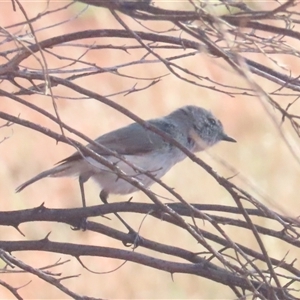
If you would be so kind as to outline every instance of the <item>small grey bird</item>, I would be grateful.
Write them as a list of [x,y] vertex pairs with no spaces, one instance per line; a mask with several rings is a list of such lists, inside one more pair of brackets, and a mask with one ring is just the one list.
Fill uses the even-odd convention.
[[[95,142],[121,155],[131,164],[145,171],[151,172],[155,177],[160,178],[170,170],[174,165],[183,160],[186,156],[183,152],[157,134],[145,128],[136,122],[125,127],[107,133],[97,138]],[[225,134],[221,122],[208,111],[200,107],[194,106],[184,106],[161,118],[152,119],[147,122],[169,135],[180,143],[194,153],[205,149],[212,146],[222,140],[232,142],[236,142],[234,139]],[[74,154],[59,162],[58,165],[37,175],[24,183],[17,188],[15,192],[19,192],[29,185],[43,178],[48,177],[78,176],[83,204],[85,207],[85,202],[83,184],[90,178],[100,185],[102,189],[100,196],[103,202],[107,203],[107,198],[109,194],[128,194],[139,190],[137,188],[121,178],[111,170],[88,156],[84,157],[79,152],[75,152]],[[117,165],[122,171],[138,180],[146,187],[150,186],[155,182],[150,177],[134,169],[123,161],[90,144],[86,146]]]

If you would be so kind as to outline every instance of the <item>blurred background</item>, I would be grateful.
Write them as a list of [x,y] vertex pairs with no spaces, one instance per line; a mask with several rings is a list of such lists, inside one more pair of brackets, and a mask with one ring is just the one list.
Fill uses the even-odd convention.
[[[220,175],[226,177],[237,175],[231,180],[257,197],[260,201],[276,211],[294,217],[299,216],[299,175],[300,171],[298,138],[287,122],[282,125],[282,129],[296,154],[296,158],[292,155],[274,122],[280,123],[280,116],[269,104],[261,102],[258,98],[239,95],[232,96],[189,84],[169,74],[155,85],[142,91],[125,96],[121,94],[110,98],[144,119],[162,116],[184,105],[197,105],[212,111],[223,123],[226,133],[237,140],[237,144],[222,142],[198,156],[213,168]],[[54,263],[59,259],[72,259],[67,265],[54,270],[64,272],[64,276],[81,274],[79,278],[68,279],[63,283],[80,294],[106,298],[164,298],[231,299],[233,294],[227,287],[217,286],[215,282],[182,274],[170,274],[128,262],[119,269],[114,271],[122,262],[110,259],[83,258],[84,263],[94,271],[104,274],[93,274],[84,269],[75,258],[49,253],[39,253],[33,257],[27,252],[14,253],[20,259],[40,267]],[[36,207],[43,203],[50,208],[69,208],[82,206],[78,183],[75,179],[43,179],[16,195],[15,187],[74,152],[72,147],[55,141],[30,129],[15,125],[0,130],[0,140],[7,137],[0,145],[1,211],[8,211]],[[107,132],[131,123],[130,119],[117,111],[93,99],[72,100],[63,98],[75,96],[67,89],[59,85],[53,89],[58,97],[56,103],[62,121],[93,139]],[[231,196],[205,171],[187,158],[171,170],[162,180],[191,203],[235,205]],[[75,17],[85,6],[78,3],[58,13],[43,17],[34,25],[39,41],[64,33],[93,29],[121,28],[107,9],[90,7],[76,18]],[[88,232],[72,231],[68,226],[44,222],[37,224],[23,224],[19,227],[26,236],[22,237],[14,228],[0,227],[1,240],[43,239],[51,230],[50,240],[57,241],[80,242],[112,247],[120,246],[120,242]],[[225,85],[246,86],[245,81],[237,75],[223,62],[204,53],[200,53],[181,61],[184,67]],[[144,50],[136,50],[129,53],[119,50],[91,50],[86,53],[84,47],[58,47],[57,52],[64,56],[79,57],[84,54],[84,60],[101,67],[110,67],[142,56]],[[141,234],[158,241],[175,242],[192,251],[202,251],[192,238],[183,231],[148,216],[142,225]],[[76,80],[77,84],[105,96],[130,88],[137,83],[137,89],[150,83],[109,74],[100,74],[95,76]],[[14,286],[25,285],[30,278],[32,282],[21,291],[25,298],[42,298],[57,299],[62,297],[62,293],[38,279],[25,275],[7,274],[3,279],[13,282]],[[59,132],[57,125],[33,111],[9,99],[2,98],[0,102],[1,110]],[[165,67],[157,63],[124,68],[121,72],[146,78],[152,78],[170,73]],[[276,239],[264,240],[270,256],[281,260],[289,249],[288,261],[300,256],[300,252],[285,247]],[[11,2],[1,4],[1,26],[5,27],[25,20],[20,11],[13,12]],[[226,229],[229,236],[248,247],[259,249],[252,234],[228,225]],[[46,9],[54,10],[62,6],[62,2],[51,1],[47,9],[47,2],[27,2],[22,3],[29,17],[33,17]],[[54,114],[53,103],[50,97],[34,95],[23,98]],[[86,185],[86,196],[88,205],[99,205],[99,187],[89,181]],[[291,70],[293,75],[299,76],[300,66],[287,56],[276,56],[277,62]],[[85,41],[91,43],[128,45],[132,42],[123,39],[113,40],[103,38]],[[122,214],[132,227],[138,228],[143,216]],[[278,86],[259,77],[253,77],[266,91],[273,91]],[[50,55],[46,55],[48,68],[62,67],[62,61]],[[169,24],[149,22],[148,27],[162,32],[169,29]],[[133,193],[133,201],[141,202],[150,200],[141,192]],[[250,58],[272,66],[269,58],[253,54]],[[100,217],[95,220],[109,224],[115,222],[115,226],[123,230],[121,224],[112,216],[111,222]],[[32,68],[40,68],[37,59],[31,57],[24,62]],[[160,196],[170,197],[160,186],[154,185],[151,189]],[[129,196],[110,196],[110,201],[127,201]],[[141,26],[125,16],[125,21],[134,28],[141,30]],[[11,294],[0,286],[0,298],[10,298]],[[292,100],[283,98],[278,99],[283,108]],[[299,105],[296,101],[292,108],[294,114],[300,114]],[[13,92],[13,87],[0,82],[2,89]],[[176,55],[176,50],[169,50],[168,55]],[[203,229],[210,230],[209,225],[202,223]],[[25,24],[22,32],[30,31]],[[137,249],[142,253],[149,253],[144,249]],[[62,21],[59,27],[50,27]],[[47,30],[37,30],[50,26]]]

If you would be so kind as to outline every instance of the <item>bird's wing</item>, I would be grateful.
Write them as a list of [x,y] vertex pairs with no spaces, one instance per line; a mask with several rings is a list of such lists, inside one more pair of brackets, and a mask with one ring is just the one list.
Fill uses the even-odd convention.
[[[166,142],[158,135],[151,131],[146,129],[142,126],[137,123],[134,123],[127,126],[113,131],[103,135],[97,138],[95,142],[102,145],[111,150],[116,152],[121,155],[141,155],[152,151],[152,150],[161,148]],[[167,133],[171,133],[172,130],[174,130],[174,126],[169,123],[161,121],[157,123],[155,119],[152,121],[147,121],[151,124]],[[74,161],[82,158],[82,155],[77,151],[72,155],[61,161],[57,163],[59,164]],[[95,145],[88,144],[87,147],[101,155],[109,155],[108,151],[101,150]]]

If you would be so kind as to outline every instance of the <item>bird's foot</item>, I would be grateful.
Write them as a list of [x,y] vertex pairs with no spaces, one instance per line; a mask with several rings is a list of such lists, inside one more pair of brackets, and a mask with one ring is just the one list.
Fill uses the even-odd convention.
[[123,245],[126,247],[131,247],[132,245],[133,249],[134,249],[141,245],[143,241],[143,239],[139,234],[139,233],[134,230],[131,228],[130,227],[128,234],[130,241],[131,242],[125,241],[123,241]]
[[76,224],[78,225],[72,226],[71,225],[71,229],[75,231],[82,230],[82,231],[86,231],[87,227],[87,218],[84,218],[80,219],[78,223]]

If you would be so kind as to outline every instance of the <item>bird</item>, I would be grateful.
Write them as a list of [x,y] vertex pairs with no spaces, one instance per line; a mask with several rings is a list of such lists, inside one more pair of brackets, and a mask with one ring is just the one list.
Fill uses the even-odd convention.
[[[126,175],[134,177],[147,188],[151,186],[155,181],[146,174],[136,169],[135,166],[142,170],[149,172],[159,179],[163,176],[176,164],[183,160],[187,156],[181,150],[158,134],[136,122],[129,125],[104,134],[94,140],[97,143],[122,156],[124,159],[123,161],[93,144],[88,144],[87,148],[94,151],[119,167]],[[236,142],[236,140],[227,135],[224,131],[222,123],[209,111],[201,107],[192,105],[188,105],[177,109],[165,116],[146,121],[146,125],[149,124],[160,130],[174,139],[193,153],[205,150],[221,141]],[[136,192],[139,188],[121,178],[110,169],[89,156],[84,156],[81,152],[77,151],[75,153],[59,162],[52,168],[42,172],[17,187],[16,192],[19,192],[28,186],[46,177],[63,177],[76,176],[79,178],[79,182],[83,206],[86,206],[84,191],[84,183],[91,178],[101,187],[100,198],[105,204],[109,194],[117,194],[124,195]]]

